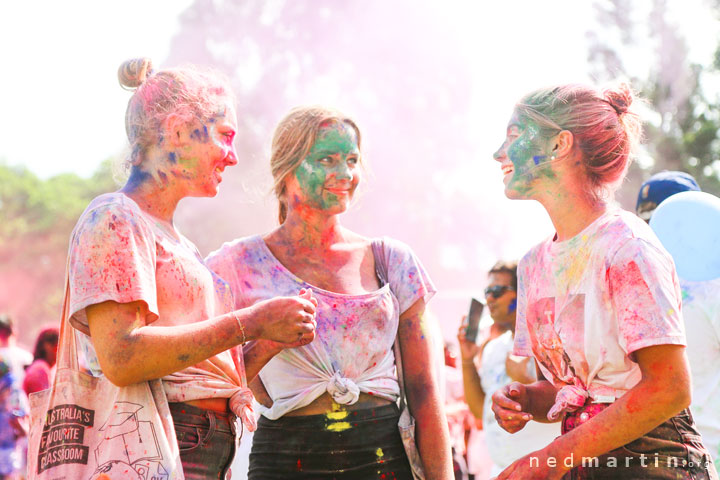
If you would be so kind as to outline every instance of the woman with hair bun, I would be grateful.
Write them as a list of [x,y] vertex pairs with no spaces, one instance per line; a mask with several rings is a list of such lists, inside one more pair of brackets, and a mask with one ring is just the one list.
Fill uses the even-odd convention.
[[[246,362],[266,363],[252,389],[265,405],[251,446],[249,480],[328,479],[383,479],[412,480],[413,476],[398,428],[400,381],[404,380],[408,405],[417,422],[416,437],[420,459],[427,480],[453,479],[447,424],[435,380],[430,335],[424,316],[425,306],[436,290],[414,252],[404,243],[387,238],[373,240],[345,228],[339,218],[348,209],[362,177],[359,126],[342,113],[323,107],[300,107],[292,110],[278,125],[273,138],[270,163],[279,205],[279,226],[269,233],[230,241],[208,257],[208,265],[230,283],[238,309],[300,288],[311,289],[318,300],[316,340],[307,346],[282,350],[266,341],[247,346]],[[402,360],[403,378],[396,377],[395,362]],[[393,350],[397,338],[400,350]]]
[[70,322],[81,334],[85,363],[95,375],[102,374],[117,387],[161,378],[178,439],[185,479],[223,478],[233,458],[235,442],[234,417],[239,416],[246,428],[254,429],[255,418],[251,410],[251,395],[246,383],[241,343],[262,338],[275,341],[278,348],[303,345],[314,339],[315,300],[308,291],[297,290],[242,309],[234,309],[229,285],[208,269],[196,247],[174,226],[173,217],[178,202],[185,197],[215,197],[225,169],[238,163],[233,142],[237,127],[233,94],[226,80],[217,74],[188,67],[153,71],[150,60],[143,58],[124,62],[117,73],[122,87],[135,89],[127,107],[126,128],[131,149],[129,179],[121,190],[96,197],[81,216],[73,232],[69,253]]
[[717,474],[687,408],[690,403],[690,376],[686,357],[680,290],[672,259],[645,222],[613,205],[613,192],[623,178],[642,131],[640,121],[634,110],[634,96],[626,84],[604,90],[582,85],[565,85],[533,91],[518,103],[508,125],[505,141],[494,155],[504,172],[505,195],[512,199],[532,199],[540,202],[550,216],[557,233],[528,252],[519,264],[518,308],[514,354],[536,358],[539,381],[526,386],[515,381],[493,394],[493,410],[501,426],[511,433],[522,429],[528,421],[562,421],[562,435],[545,447],[515,462],[496,478],[503,479],[671,479],[717,479]]

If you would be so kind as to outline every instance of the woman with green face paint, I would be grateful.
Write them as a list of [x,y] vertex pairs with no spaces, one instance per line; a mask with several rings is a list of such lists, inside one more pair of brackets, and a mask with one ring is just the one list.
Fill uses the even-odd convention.
[[[280,206],[279,227],[267,234],[242,238],[226,244],[207,259],[208,265],[229,282],[235,294],[236,306],[247,306],[271,296],[289,294],[303,288],[311,290],[317,301],[317,339],[303,347],[283,350],[271,342],[257,341],[245,348],[245,360],[248,365],[266,364],[251,387],[264,408],[252,443],[249,479],[328,479],[413,478],[398,428],[399,413],[397,403],[400,388],[395,371],[394,342],[399,341],[408,405],[417,422],[416,440],[427,479],[453,479],[447,424],[435,380],[430,340],[423,317],[426,303],[436,290],[419,260],[406,244],[384,237],[380,243],[388,278],[384,286],[378,278],[372,240],[342,227],[339,217],[348,209],[362,176],[359,128],[344,114],[321,107],[295,108],[277,126],[272,145],[271,167]],[[257,372],[248,370],[248,379]]]
[[536,358],[539,381],[529,385],[511,383],[493,394],[493,410],[500,426],[512,433],[522,429],[528,421],[562,422],[562,435],[547,446],[515,462],[496,478],[501,479],[583,479],[587,478],[628,479],[717,479],[716,473],[687,408],[690,402],[690,377],[686,358],[680,294],[673,261],[648,226],[640,219],[613,204],[613,192],[623,178],[641,132],[640,120],[632,109],[633,95],[627,85],[602,90],[582,85],[565,85],[531,92],[518,103],[508,125],[506,139],[494,156],[504,172],[505,193],[509,198],[538,200],[547,211],[557,233],[528,252],[518,266],[518,300],[514,354]]

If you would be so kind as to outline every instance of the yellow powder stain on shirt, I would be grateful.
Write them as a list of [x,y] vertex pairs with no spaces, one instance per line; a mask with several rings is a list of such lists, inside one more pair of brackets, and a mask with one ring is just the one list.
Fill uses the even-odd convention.
[[351,426],[349,422],[336,422],[329,424],[326,428],[331,431],[337,432],[341,432],[347,430],[351,428]]
[[671,308],[669,310],[668,308],[667,314],[671,316],[675,315],[675,310]]

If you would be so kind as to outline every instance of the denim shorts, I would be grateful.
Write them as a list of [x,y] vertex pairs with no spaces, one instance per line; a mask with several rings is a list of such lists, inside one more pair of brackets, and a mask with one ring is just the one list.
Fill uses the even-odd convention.
[[[663,479],[684,480],[718,480],[718,476],[710,456],[696,428],[689,409],[685,409],[643,436],[623,446],[592,459],[588,458],[565,475],[564,480],[587,480],[605,479],[610,480]],[[562,423],[562,433],[564,434],[576,427],[606,408],[609,404],[588,404],[576,412],[566,415]]]
[[395,403],[381,407],[349,411],[343,419],[344,412],[338,414],[285,417],[273,421],[261,416],[254,436],[250,457],[248,480],[369,480],[374,479],[397,480],[412,480],[412,475],[398,428],[399,412]]
[[235,454],[236,442],[235,416],[231,413],[222,413],[204,409],[184,403],[169,403],[179,448],[180,456],[186,480],[225,479],[230,477],[228,473]]

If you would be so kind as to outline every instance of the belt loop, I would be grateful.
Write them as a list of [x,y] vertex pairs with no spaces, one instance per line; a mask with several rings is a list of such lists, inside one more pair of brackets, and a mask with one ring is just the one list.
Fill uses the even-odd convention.
[[216,429],[216,418],[214,412],[207,409],[205,413],[207,417],[209,422],[209,426],[208,431],[204,438],[201,440],[200,445],[204,447],[214,434]]

